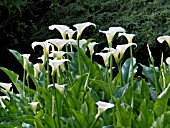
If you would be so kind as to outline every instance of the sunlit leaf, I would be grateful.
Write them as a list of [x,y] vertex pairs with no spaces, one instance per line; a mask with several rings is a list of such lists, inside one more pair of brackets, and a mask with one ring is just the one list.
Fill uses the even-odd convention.
[[158,96],[154,105],[154,110],[155,112],[158,117],[162,115],[166,110],[167,109],[167,105],[168,99],[170,95],[170,83],[165,90]]

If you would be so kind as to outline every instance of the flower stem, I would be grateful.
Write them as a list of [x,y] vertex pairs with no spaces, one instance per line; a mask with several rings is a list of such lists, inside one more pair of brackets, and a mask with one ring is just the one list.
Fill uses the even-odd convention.
[[26,77],[28,88],[28,99],[30,103],[30,93],[29,80],[29,76],[28,73]]
[[23,80],[23,90],[22,97],[25,97],[25,80],[26,72],[24,68]]
[[50,76],[49,63],[49,59],[47,55],[47,64],[46,62],[47,66],[47,85],[51,84],[50,83]]
[[120,87],[123,87],[123,82],[122,73],[121,64],[121,60],[118,64],[118,67],[120,75],[120,80],[121,78],[120,83]]
[[[55,118],[55,116],[54,116],[54,120],[55,120],[56,126],[59,128],[60,127],[60,120],[59,121],[58,110],[57,110],[58,108],[57,108],[57,96],[56,95],[55,81],[54,81],[55,74],[52,75],[53,89],[54,90],[54,98],[55,100],[54,100],[54,115],[56,115],[57,118]],[[57,120],[56,120],[57,119]]]
[[82,73],[81,70],[80,57],[79,42],[79,39],[77,40],[78,44],[78,59],[79,71],[79,72],[80,77]]
[[95,118],[95,119],[91,126],[90,127],[90,128],[94,128],[93,127],[95,124],[98,118]]
[[[133,56],[132,47],[130,47],[131,63],[132,73],[131,82],[131,86],[133,86],[134,82],[134,74],[133,61]],[[132,95],[131,106],[133,110],[134,102],[133,91],[131,93]]]

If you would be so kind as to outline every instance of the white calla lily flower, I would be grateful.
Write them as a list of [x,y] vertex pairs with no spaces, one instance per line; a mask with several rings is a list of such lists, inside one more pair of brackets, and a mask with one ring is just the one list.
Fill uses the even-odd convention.
[[132,43],[133,37],[134,39],[135,34],[130,34],[124,33],[120,33],[119,32],[118,37],[123,36],[125,36],[128,42],[128,43]]
[[64,45],[65,45],[70,42],[70,40],[64,39],[50,39],[46,40],[46,41],[51,43],[57,47],[59,52],[60,51],[61,51]]
[[32,102],[27,104],[30,104],[32,109],[34,113],[35,114],[36,114],[37,104],[38,106],[39,102]]
[[170,67],[170,58],[169,56],[166,60],[166,62]]
[[99,30],[99,32],[107,34],[106,35],[106,36],[108,44],[111,44],[113,38],[115,34],[110,31],[105,31]]
[[67,36],[68,34],[69,39],[72,39],[73,35],[76,31],[71,30],[73,29],[70,29],[66,30],[66,32]]
[[94,52],[94,46],[99,43],[93,42],[89,43],[88,46],[90,53],[91,57]]
[[80,37],[84,29],[89,26],[92,25],[95,27],[97,26],[93,23],[89,22],[83,22],[85,23],[80,23],[73,25],[77,30],[77,39],[80,39]]
[[43,63],[43,66],[45,64],[47,60],[46,56],[42,55],[42,56],[37,58],[37,59],[41,59]]
[[67,52],[61,51],[52,51],[49,55],[49,57],[57,58],[58,60],[62,59],[63,55]]
[[99,101],[96,103],[98,106],[98,114],[94,117],[97,118],[105,111],[110,108],[112,108],[116,105],[110,103]]
[[32,43],[32,47],[34,50],[35,46],[39,45],[42,46],[44,51],[45,55],[48,55],[49,53],[49,49],[51,45],[51,44],[45,41],[43,42],[38,42],[36,41]]
[[120,54],[120,58],[123,58],[121,57],[125,54],[124,53],[128,47],[133,46],[131,45],[135,45],[137,48],[137,44],[135,43],[127,43],[129,44],[117,45],[116,48],[119,52]]
[[5,88],[7,92],[10,92],[10,88],[12,87],[12,83],[4,83],[0,82],[0,87],[4,88],[4,90]]
[[34,76],[37,77],[38,77],[38,74],[41,70],[43,65],[41,63],[37,63],[33,65],[34,69]]
[[105,47],[102,51],[106,50],[110,52],[111,52],[115,59],[115,60],[117,64],[119,60],[119,56],[120,52],[116,49],[112,48],[107,48]]
[[116,32],[115,34],[118,32],[126,32],[126,30],[122,27],[111,27],[110,26],[109,31]]
[[112,53],[113,52],[109,52],[105,53],[97,53],[94,55],[99,55],[103,57],[104,62],[105,66],[108,66],[109,60],[109,58]]
[[[64,91],[65,87],[67,84],[60,85],[56,83],[55,84],[55,88],[59,91],[61,95],[64,95]],[[48,85],[48,88],[53,86],[53,84],[49,84],[51,85]]]
[[10,97],[6,96],[0,96],[1,99],[6,99],[10,101]]
[[112,41],[116,33],[121,32],[125,32],[125,29],[121,27],[110,27],[108,31],[105,31],[99,30],[99,32],[107,34],[106,35],[106,36],[109,46]]
[[159,36],[157,39],[159,43],[163,43],[165,40],[167,42],[169,47],[170,47],[170,36],[166,35],[164,36]]
[[27,70],[28,68],[29,60],[30,54],[22,54],[24,61],[24,69]]
[[63,39],[66,39],[66,31],[70,28],[68,26],[64,25],[53,25],[49,26],[49,29],[52,30],[57,29],[60,33]]
[[6,106],[3,102],[2,99],[6,100],[4,99],[6,99],[10,101],[10,97],[6,96],[0,96],[0,107],[1,105],[3,109],[4,108],[5,110]]
[[[79,41],[79,47],[82,48],[83,46],[87,41],[86,39],[82,39],[80,40]],[[73,45],[78,45],[78,44],[77,40],[72,40],[70,43]]]
[[65,62],[68,61],[70,62],[70,60],[66,59],[56,60],[58,59],[52,59],[54,60],[49,60],[49,64],[52,68],[52,75],[56,72],[57,72],[58,67]]

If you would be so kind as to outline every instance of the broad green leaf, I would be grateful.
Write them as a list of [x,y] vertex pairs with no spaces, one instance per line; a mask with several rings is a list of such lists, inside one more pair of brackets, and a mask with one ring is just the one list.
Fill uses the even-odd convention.
[[132,110],[129,105],[126,105],[123,103],[120,104],[120,101],[117,100],[116,105],[116,110],[117,124],[118,126],[131,127],[131,122],[133,114],[132,116]]
[[21,64],[23,67],[23,63],[24,63],[22,55],[18,52],[14,50],[9,49],[9,50],[15,57]]
[[86,77],[89,75],[85,74],[81,76],[80,76],[71,88],[69,89],[72,93],[74,97],[74,98],[79,99],[81,99],[84,91],[84,88]]
[[170,126],[170,120],[169,119],[170,115],[170,111],[168,111],[166,112],[156,119],[156,121],[154,121],[151,128],[169,128]]
[[[126,85],[128,83],[132,75],[132,61],[130,57],[129,60],[128,58],[122,66],[122,77]],[[136,58],[133,58],[133,71],[134,75],[133,73],[134,76],[137,71]]]
[[95,108],[94,103],[95,105],[95,102],[90,91],[89,90],[86,94],[85,99],[86,105],[87,103],[88,113],[89,118],[92,114],[93,112],[93,111]]
[[129,84],[127,84],[123,87],[122,87],[119,89],[118,90],[115,94],[115,97],[118,98],[122,97],[125,93],[128,88],[129,88]]
[[71,109],[71,111],[73,114],[75,118],[75,120],[78,124],[79,128],[88,128],[87,118],[86,120],[85,115],[85,114],[79,112],[74,110],[75,109]]
[[148,105],[148,101],[145,99],[144,99],[140,107],[140,113],[137,119],[138,120],[138,124],[139,124],[141,128],[150,128],[152,124],[154,117],[152,109],[150,109]]
[[79,48],[80,54],[81,58],[82,56],[83,61],[87,67],[88,68],[88,72],[90,72],[90,78],[100,79],[101,78],[101,74],[100,70],[99,70],[97,65],[96,64],[91,62],[91,59],[88,58],[86,54],[82,51],[83,50]]
[[37,118],[34,120],[35,128],[45,128],[42,121],[38,118]]
[[[153,67],[148,67],[144,65],[140,64],[142,66],[143,70],[142,69],[142,74],[145,75],[153,87],[156,87],[156,83],[155,82],[156,80],[157,79],[158,80],[159,77],[159,72],[157,67],[154,67],[156,72],[156,77],[157,78],[155,79],[154,74]],[[157,80],[157,83],[159,82]],[[152,66],[152,65],[151,64],[151,66]]]
[[[14,72],[7,69],[8,68],[0,67],[0,70],[4,71],[8,76],[11,80],[12,82],[15,86],[19,93],[21,94],[23,92],[22,88],[23,90],[23,82],[19,80],[18,81],[19,75],[15,73]],[[35,91],[34,90],[29,88],[26,86],[25,87],[25,93],[28,93],[28,88],[29,90],[29,91],[32,95]]]
[[139,77],[137,78],[135,83],[136,83],[135,93],[139,94],[142,98],[144,98],[149,99],[150,97],[148,84],[143,78]]
[[55,123],[54,118],[51,117],[53,116],[46,114],[44,116],[44,121],[43,122],[45,123],[46,127],[55,128]]
[[169,98],[170,92],[170,83],[165,90],[158,96],[154,105],[154,111],[158,117],[160,116],[166,111],[167,107],[167,103]]
[[91,89],[92,87],[94,91],[95,89],[96,93],[99,93],[99,91],[104,91],[105,98],[104,96],[104,98],[110,99],[111,97],[110,98],[110,93],[109,84],[107,82],[99,80],[94,79],[90,80],[92,83],[91,85]]
[[[11,50],[9,50],[21,64],[23,67],[24,65],[24,63],[22,55],[18,52],[14,50],[9,49]],[[29,74],[32,74],[33,76],[34,71],[33,70],[33,66],[31,62],[29,62],[28,67]]]

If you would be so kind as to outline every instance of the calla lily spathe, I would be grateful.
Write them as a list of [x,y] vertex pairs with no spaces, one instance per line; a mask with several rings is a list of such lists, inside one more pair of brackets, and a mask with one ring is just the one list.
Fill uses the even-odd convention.
[[[56,83],[55,84],[55,88],[59,91],[61,95],[64,95],[64,91],[65,87],[67,84],[60,85]],[[48,88],[53,86],[53,84],[49,84],[51,85],[48,85]]]
[[38,57],[38,59],[41,59],[43,63],[43,65],[46,63],[47,59],[48,58],[44,56],[46,55],[42,55],[41,57]]
[[123,58],[121,57],[125,54],[124,53],[128,47],[133,46],[131,45],[135,45],[137,48],[137,44],[135,43],[129,43],[127,44],[117,45],[116,48],[118,50],[120,54],[120,58]]
[[49,26],[49,29],[52,30],[57,29],[60,33],[63,39],[66,39],[66,31],[69,30],[69,27],[65,25],[53,25]]
[[[79,41],[79,47],[82,48],[83,46],[87,41],[86,39],[82,39],[80,40]],[[72,40],[70,43],[73,45],[78,45],[78,44],[77,40]]]
[[77,30],[77,39],[80,39],[80,37],[84,29],[89,26],[92,25],[95,27],[97,26],[93,23],[89,22],[83,22],[85,23],[80,23],[73,25]]
[[[106,50],[110,52],[110,54],[111,52],[114,57],[116,62],[120,62],[119,61],[123,56],[127,48],[133,45],[137,46],[137,44],[135,43],[130,43],[126,44],[118,45],[117,44],[116,49],[112,48],[104,48],[102,51]],[[119,55],[120,53],[120,57]]]
[[133,37],[134,39],[135,34],[130,34],[124,33],[120,33],[119,32],[118,37],[123,36],[125,36],[128,42],[128,43],[132,43]]
[[99,30],[99,32],[107,34],[106,35],[106,36],[109,46],[112,41],[114,37],[117,32],[125,32],[125,29],[121,27],[110,27],[108,31],[105,31]]
[[70,42],[70,40],[64,39],[50,39],[46,40],[46,41],[51,43],[55,45],[58,49],[58,51],[61,51],[64,45],[65,45]]
[[115,59],[115,60],[117,64],[119,60],[119,56],[120,52],[116,49],[112,48],[107,48],[105,47],[102,51],[108,50],[107,51],[111,52]]
[[34,69],[34,76],[37,77],[38,77],[38,73],[40,72],[42,68],[42,64],[41,63],[37,63],[33,65]]
[[99,43],[93,42],[89,43],[88,46],[90,53],[91,57],[94,52],[94,46]]
[[10,92],[10,88],[12,87],[12,83],[4,83],[0,82],[0,87],[4,88],[4,90],[5,88],[7,92]]
[[101,101],[99,101],[96,103],[98,106],[98,114],[94,117],[97,118],[105,111],[110,108],[114,107],[116,105],[113,104]]
[[52,59],[54,60],[49,60],[49,64],[52,68],[52,76],[56,71],[57,73],[57,68],[62,64],[67,61],[71,62],[69,61],[71,60],[65,59],[58,60],[56,59]]
[[104,62],[105,66],[108,66],[109,58],[112,53],[113,52],[108,52],[106,53],[97,53],[94,55],[99,55],[103,57]]
[[68,34],[69,39],[72,39],[73,35],[76,31],[71,30],[73,29],[70,29],[66,30],[66,32],[67,36]]
[[163,43],[165,40],[167,42],[169,47],[170,47],[170,36],[166,35],[164,36],[160,36],[156,39],[160,42],[158,43]]
[[29,60],[30,54],[22,54],[24,61],[24,69],[27,70],[28,68]]
[[49,55],[49,57],[57,58],[58,60],[62,59],[63,55],[67,52],[61,51],[52,51]]
[[166,62],[170,67],[170,58],[169,56],[166,60]]
[[29,103],[34,113],[35,114],[36,114],[37,104],[38,106],[39,102],[33,102]]
[[35,46],[39,45],[42,46],[45,54],[46,55],[50,54],[49,53],[49,49],[51,45],[51,44],[46,41],[42,42],[38,42],[36,41],[32,43],[32,47],[34,50]]

